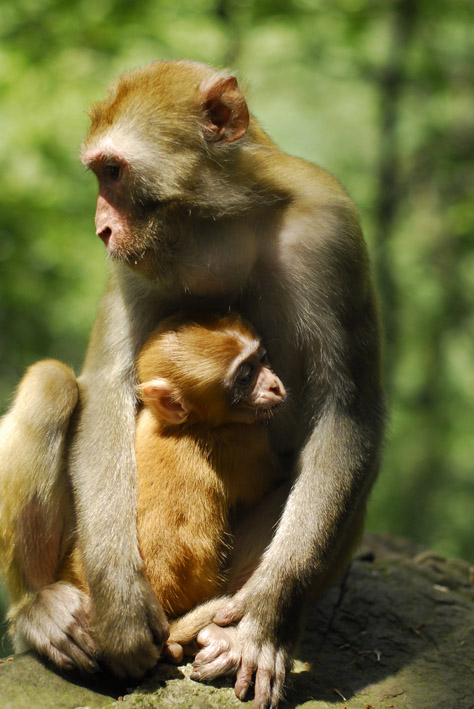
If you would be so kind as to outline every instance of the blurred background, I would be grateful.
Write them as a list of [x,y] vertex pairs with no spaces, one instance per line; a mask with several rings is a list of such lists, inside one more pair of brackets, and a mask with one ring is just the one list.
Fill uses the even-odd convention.
[[[190,58],[234,69],[247,92],[251,109],[272,137],[286,151],[308,159],[336,174],[358,204],[374,267],[386,333],[386,380],[391,416],[382,471],[369,506],[368,530],[403,535],[441,553],[474,561],[474,325],[473,86],[472,0],[139,0],[0,0],[0,412],[7,408],[15,384],[29,364],[42,357],[57,357],[79,369],[107,270],[103,246],[94,233],[95,181],[78,163],[79,145],[88,125],[86,107],[103,96],[106,84],[118,73],[159,58]],[[10,650],[4,640],[0,656]]]

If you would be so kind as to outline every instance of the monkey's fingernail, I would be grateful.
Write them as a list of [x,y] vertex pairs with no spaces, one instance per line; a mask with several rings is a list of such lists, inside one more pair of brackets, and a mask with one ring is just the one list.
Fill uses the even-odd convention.
[[238,697],[240,701],[244,701],[245,698],[247,694],[247,688],[243,688],[245,689],[242,689]]
[[191,679],[194,680],[199,680],[201,675],[200,674],[198,671],[193,671],[190,676]]

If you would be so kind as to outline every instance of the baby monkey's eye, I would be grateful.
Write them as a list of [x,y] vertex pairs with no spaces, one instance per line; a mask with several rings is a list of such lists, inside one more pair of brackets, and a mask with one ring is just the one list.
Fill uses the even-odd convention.
[[236,378],[235,380],[237,384],[246,384],[250,382],[254,374],[255,370],[255,366],[250,362],[246,360],[239,368],[237,372]]

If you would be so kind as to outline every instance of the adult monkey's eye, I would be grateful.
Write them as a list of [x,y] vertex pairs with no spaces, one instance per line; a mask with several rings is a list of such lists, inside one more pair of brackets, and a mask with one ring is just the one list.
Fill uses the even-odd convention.
[[255,371],[255,367],[252,363],[247,361],[242,364],[239,368],[237,372],[236,379],[236,383],[241,384],[246,384],[251,381]]
[[270,362],[267,352],[265,350],[261,350],[259,354],[260,362],[261,365],[266,367],[269,366]]
[[104,167],[104,171],[105,177],[112,181],[116,181],[120,178],[121,174],[121,166],[118,164],[109,164]]

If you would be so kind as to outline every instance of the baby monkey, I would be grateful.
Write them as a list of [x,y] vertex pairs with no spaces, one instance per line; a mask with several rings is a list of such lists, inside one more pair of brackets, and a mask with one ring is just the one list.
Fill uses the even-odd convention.
[[226,579],[224,570],[231,545],[231,521],[241,508],[250,508],[277,485],[281,475],[279,462],[271,450],[265,423],[284,402],[286,394],[283,384],[270,367],[265,350],[248,323],[235,313],[222,316],[201,316],[193,321],[177,316],[167,318],[152,334],[139,354],[137,365],[140,397],[144,405],[138,415],[135,441],[138,475],[137,523],[140,548],[149,582],[169,618],[179,616],[205,600],[222,593]]
[[[285,400],[286,392],[280,380],[271,369],[264,349],[249,325],[237,313],[224,316],[200,316],[193,320],[179,316],[169,317],[152,333],[137,359],[138,393],[144,405],[137,415],[135,441],[138,475],[137,524],[140,550],[149,581],[168,618],[183,617],[172,623],[167,646],[167,656],[175,660],[183,656],[181,647],[190,645],[200,630],[210,623],[225,598],[222,594],[240,587],[257,564],[263,549],[256,543],[254,526],[248,534],[245,522],[239,526],[239,513],[265,517],[255,505],[265,496],[264,505],[272,501],[282,477],[279,461],[271,449],[265,424]],[[50,623],[48,601],[53,590],[74,599],[74,591],[89,593],[80,551],[75,538],[62,558],[60,549],[54,546],[55,519],[51,515],[50,534],[45,536],[43,555],[36,553],[36,566],[26,567],[26,579],[32,588],[46,586],[43,595],[45,623]],[[78,649],[74,650],[86,669],[96,669],[93,645],[80,628],[76,632]],[[33,500],[24,521],[19,516],[26,540],[39,545],[36,521],[42,510]],[[64,396],[72,396],[73,372],[55,362],[41,363],[42,370],[56,369],[55,383],[60,389],[69,384],[71,391],[65,389]],[[21,631],[26,641],[41,651],[44,634],[33,638],[23,624]],[[6,534],[0,540],[0,562],[14,548]],[[21,590],[20,579],[9,576],[10,587]],[[230,564],[231,548],[239,546]],[[28,605],[29,597],[26,593],[20,604]],[[225,571],[232,565],[232,576]],[[56,656],[63,661],[59,649]]]

